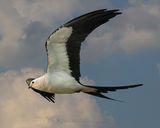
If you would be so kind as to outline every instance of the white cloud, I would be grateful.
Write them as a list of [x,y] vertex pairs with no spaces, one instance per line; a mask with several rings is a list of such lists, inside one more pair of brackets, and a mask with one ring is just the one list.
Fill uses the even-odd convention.
[[90,79],[86,76],[81,78],[80,77],[80,81],[82,84],[89,85],[95,85],[95,81]]
[[125,32],[123,33],[123,37],[120,41],[120,47],[127,52],[131,52],[133,53],[138,52],[144,49],[155,47],[158,45],[157,38],[158,40],[158,35],[155,33],[149,30],[139,29],[135,29],[135,28],[131,26],[131,27],[126,28]]
[[[59,27],[55,24],[62,24],[73,17],[73,14],[79,15],[89,11],[95,10],[95,9],[107,7],[111,5],[110,3],[103,0],[99,0],[102,2],[98,2],[95,0],[93,0],[92,3],[94,2],[93,6],[87,8],[91,1],[70,0],[42,0],[37,1],[29,0],[2,0],[0,3],[0,20],[1,18],[0,27],[0,63],[0,67],[15,68],[22,68],[26,66],[30,66],[28,62],[37,62],[37,64],[41,63],[42,59],[35,56],[38,54],[39,55],[41,49],[39,49],[40,44],[44,43],[46,38],[53,29]],[[38,23],[39,29],[34,28]],[[30,35],[25,31],[29,29]],[[40,47],[44,49],[44,44]],[[44,32],[49,34],[45,36]],[[42,54],[43,59],[44,61],[44,57]]]
[[121,48],[127,52],[135,53],[147,49],[151,49],[155,48],[160,47],[159,40],[160,26],[159,24],[160,16],[158,12],[160,11],[159,5],[155,4],[151,2],[141,2],[143,3],[136,5],[138,6],[133,6],[123,11],[127,11],[126,12],[122,18],[124,18],[124,22],[123,25],[125,25],[121,27],[121,30],[123,30],[121,34],[122,38],[120,40],[119,39]]
[[105,125],[107,125],[107,128],[111,128],[115,127],[114,118],[110,115],[104,116],[99,109],[95,101],[89,96],[84,94],[64,95],[56,95],[56,103],[54,104],[50,103],[45,99],[38,94],[27,88],[25,81],[26,78],[31,77],[38,76],[44,72],[38,69],[29,69],[24,69],[20,71],[10,71],[0,74],[0,78],[1,88],[0,92],[1,94],[0,101],[1,99],[0,106],[0,127],[7,128],[35,128],[35,127],[40,128],[53,128],[51,127],[60,128],[58,127],[64,128],[68,128],[72,127],[81,128],[81,127],[86,128],[90,127],[95,128]]
[[14,7],[18,10],[17,11],[21,17],[24,17],[28,19],[26,20],[33,21],[38,21],[48,24],[53,20],[51,19],[59,19],[70,16],[71,15],[74,8],[74,6],[76,6],[78,5],[78,1],[72,0],[60,0],[62,1],[56,0],[43,0],[35,1],[29,0],[31,1],[25,0],[17,0],[16,2],[13,0],[12,0],[13,6]]
[[23,24],[23,19],[20,19],[17,13],[14,8],[10,7],[11,2],[9,1],[1,1],[0,4],[0,20],[1,18],[0,27],[0,32],[2,36],[2,38],[0,44],[0,65],[3,66],[3,65],[8,63],[12,61],[7,61],[9,60],[5,58],[8,58],[12,60],[12,57],[15,57],[18,52],[19,46],[21,42],[19,41],[23,36],[23,29],[25,26],[24,22]]
[[[57,27],[57,23],[61,22],[62,24],[74,16],[75,17],[84,13],[90,11],[101,8],[113,6],[111,2],[107,2],[104,0],[100,0],[102,1],[97,3],[97,0],[92,1],[93,6],[88,7],[91,1],[69,0],[64,0],[60,1],[56,0],[49,0],[36,2],[31,0],[19,0],[15,1],[11,0],[2,0],[0,3],[0,20],[1,18],[0,27],[0,66],[3,67],[16,68],[34,65],[42,67],[45,56],[44,44],[45,40],[49,34],[53,29]],[[160,47],[159,39],[160,27],[159,23],[160,17],[159,13],[160,11],[159,5],[160,5],[159,1],[147,1],[149,2],[143,1],[139,2],[137,0],[133,2],[129,1],[130,5],[123,10],[119,9],[123,12],[123,14],[113,19],[108,23],[104,25],[98,29],[88,38],[86,46],[88,47],[82,49],[82,56],[86,60],[95,58],[95,59],[103,55],[112,55],[113,53],[117,53],[121,51],[134,54],[144,50]],[[36,56],[42,54],[41,58]]]
[[155,2],[149,1],[151,2],[139,1],[132,1],[128,7],[123,10],[119,9],[122,13],[122,14],[112,19],[101,27],[96,30],[95,29],[95,33],[91,35],[87,41],[87,46],[84,50],[82,54],[84,56],[88,59],[85,60],[96,58],[100,56],[106,55],[110,55],[114,53],[117,53],[121,51],[126,53],[127,54],[137,54],[140,52],[146,51],[150,49],[154,49],[160,47],[159,38],[160,34],[160,23],[159,25],[160,17],[159,13],[160,11],[160,7],[159,9],[160,4],[159,2]]
[[[31,38],[26,36],[25,30],[33,23],[40,23],[43,27],[44,28],[48,28],[52,23],[52,26],[54,26],[56,22],[71,16],[74,8],[78,6],[77,1],[71,0],[66,1],[66,0],[61,1],[57,0],[51,1],[53,0],[47,0],[43,1],[43,0],[37,2],[30,0],[16,0],[18,1],[10,0],[3,0],[1,1],[0,2],[0,20],[1,18],[0,27],[0,58],[0,65],[4,67],[17,67],[21,65],[22,64],[27,63],[24,61],[28,58],[24,58],[27,56],[26,53],[22,53],[27,49],[32,48],[32,43],[39,45],[37,41],[38,40],[31,40],[34,42],[24,42],[26,39]],[[42,36],[40,32],[36,32],[39,34],[37,38]],[[37,34],[33,33],[31,33],[35,35]],[[47,37],[44,38],[47,39]],[[30,43],[30,45],[27,44]]]
[[110,32],[104,32],[104,28],[103,30],[98,32],[97,30],[97,33],[95,29],[95,33],[92,34],[87,40],[87,42],[85,46],[82,50],[82,58],[86,59],[84,60],[95,59],[103,55],[110,55],[116,52],[117,52],[118,48],[117,42],[114,41],[114,33]]

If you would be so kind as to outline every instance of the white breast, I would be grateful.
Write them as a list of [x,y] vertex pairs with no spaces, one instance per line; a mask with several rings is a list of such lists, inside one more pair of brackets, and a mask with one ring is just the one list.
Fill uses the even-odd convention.
[[61,71],[62,72],[53,72],[52,74],[48,74],[48,81],[47,86],[49,90],[48,91],[56,93],[74,93],[78,91],[79,89],[80,91],[80,84],[72,77],[65,72]]

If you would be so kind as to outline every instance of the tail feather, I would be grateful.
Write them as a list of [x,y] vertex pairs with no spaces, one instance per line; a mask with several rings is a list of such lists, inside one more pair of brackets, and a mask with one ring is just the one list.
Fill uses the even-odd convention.
[[127,89],[141,86],[144,84],[137,84],[135,85],[122,86],[108,87],[104,87],[92,86],[84,85],[83,84],[84,88],[82,91],[85,93],[95,96],[107,99],[117,101],[122,102],[124,102],[119,100],[113,99],[102,94],[103,93],[107,93],[109,91],[114,91],[123,89]]
[[104,98],[110,100],[121,102],[122,102],[124,101],[117,100],[106,96],[100,93],[96,92],[86,92],[84,93],[88,94],[99,97]]
[[84,87],[91,88],[95,90],[94,93],[95,91],[98,92],[107,93],[109,91],[113,91],[125,89],[133,88],[138,87],[144,85],[142,84],[136,84],[134,85],[121,86],[117,86],[113,87],[115,86],[111,87],[112,86],[108,87],[104,87],[94,86],[83,85]]

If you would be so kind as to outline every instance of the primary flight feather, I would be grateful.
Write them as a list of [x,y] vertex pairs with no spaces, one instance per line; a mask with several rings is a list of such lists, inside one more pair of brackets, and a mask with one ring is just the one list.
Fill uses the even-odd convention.
[[83,15],[72,20],[66,23],[62,26],[55,30],[48,38],[45,44],[48,60],[48,65],[46,73],[42,76],[38,78],[30,78],[26,80],[27,83],[29,88],[30,88],[41,95],[49,101],[53,102],[54,104],[55,99],[55,97],[54,99],[55,94],[67,94],[83,92],[92,95],[107,99],[114,100],[114,99],[108,97],[102,94],[102,93],[106,93],[109,91],[115,91],[121,89],[125,89],[132,88],[140,86],[142,86],[142,84],[130,85],[126,86],[106,87],[92,86],[84,85],[80,83],[80,54],[81,44],[91,32],[99,26],[105,23],[111,19],[112,18],[120,14],[119,10],[114,10],[100,9],[102,10],[97,10]]

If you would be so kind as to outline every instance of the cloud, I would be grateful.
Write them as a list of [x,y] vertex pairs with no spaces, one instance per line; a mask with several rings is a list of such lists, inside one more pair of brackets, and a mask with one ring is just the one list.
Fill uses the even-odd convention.
[[[46,58],[45,50],[44,45],[47,38],[52,31],[65,22],[70,19],[76,16],[89,11],[95,10],[95,8],[103,8],[107,6],[105,5],[111,6],[110,2],[104,2],[104,0],[99,0],[102,2],[98,2],[95,0],[91,2],[96,2],[93,6],[88,8],[88,4],[90,4],[90,1],[70,0],[60,0],[62,1],[56,0],[39,0],[38,2],[31,0],[16,0],[18,1],[10,0],[2,0],[0,3],[0,20],[1,18],[0,27],[0,66],[7,68],[21,68],[36,65],[36,67],[40,67],[44,66],[44,62]],[[41,58],[36,56],[42,54]]]
[[[22,42],[18,41],[19,39],[23,38],[23,29],[25,26],[24,22],[23,24],[23,19],[20,19],[17,13],[14,8],[10,8],[9,5],[12,3],[9,1],[1,1],[0,4],[0,20],[1,18],[0,27],[1,28],[0,31],[1,35],[0,46],[0,65],[2,66],[7,63],[12,62],[12,57],[15,57],[18,52],[19,46],[20,43]],[[9,60],[10,58],[10,62]],[[9,59],[6,59],[7,58]]]
[[82,50],[82,58],[84,58],[84,60],[89,60],[96,59],[104,55],[110,55],[116,52],[117,52],[118,48],[117,42],[114,41],[114,34],[110,32],[105,32],[103,28],[99,27],[101,28],[97,30],[103,29],[101,30],[103,31],[97,31],[97,33],[95,29],[95,31],[92,35],[91,33],[91,37],[88,38],[85,43],[86,43]]
[[122,9],[119,10],[123,13],[122,14],[112,19],[107,23],[94,31],[95,32],[88,37],[86,48],[85,46],[82,55],[86,58],[88,58],[86,60],[95,58],[102,56],[110,55],[115,54],[121,52],[123,52],[127,54],[137,54],[141,52],[160,47],[159,39],[160,27],[159,20],[160,22],[160,17],[159,13],[160,11],[160,7],[159,9],[160,2],[155,2],[151,1],[147,2],[134,1],[130,1],[128,6],[122,10]]
[[110,115],[103,115],[99,109],[95,101],[89,96],[84,94],[64,95],[56,95],[56,103],[54,104],[50,103],[45,99],[38,94],[28,89],[25,83],[25,79],[29,77],[33,77],[38,76],[44,72],[39,69],[27,68],[20,71],[10,71],[0,74],[0,80],[1,86],[0,95],[1,93],[0,102],[0,127],[8,128],[12,127],[13,128],[29,128],[27,127],[34,128],[36,127],[41,128],[50,128],[54,127],[57,128],[59,127],[64,128],[68,128],[72,127],[81,128],[81,127],[86,128],[90,127],[95,128],[105,125],[107,125],[107,128],[115,128],[115,123],[113,117]]
[[138,52],[142,50],[143,51],[144,49],[156,47],[158,44],[158,37],[157,33],[153,32],[149,30],[137,29],[135,27],[131,26],[132,27],[127,27],[124,33],[123,32],[123,37],[120,41],[120,45],[123,50],[129,53],[133,53]]
[[28,0],[17,0],[16,2],[13,0],[13,8],[14,6],[17,10],[18,14],[22,17],[27,18],[27,20],[32,21],[37,21],[42,22],[47,25],[54,19],[59,19],[67,17],[71,15],[74,8],[74,7],[78,5],[78,1],[72,0],[60,0],[62,1],[56,0],[40,0],[37,2],[38,1]]
[[[34,59],[31,60],[35,60],[37,54],[35,48],[33,52],[29,53],[30,49],[34,46],[39,48],[39,45],[43,43],[43,46],[41,47],[41,51],[44,47],[45,41],[53,29],[49,29],[50,27],[54,28],[55,23],[62,19],[69,18],[72,14],[73,10],[78,1],[70,0],[66,1],[66,0],[61,1],[55,0],[54,1],[50,0],[42,1],[44,0],[37,2],[30,0],[19,0],[15,1],[11,0],[2,0],[4,1],[0,1],[0,20],[1,18],[0,27],[0,63],[1,67],[14,68],[20,67],[21,68],[26,66],[26,62],[28,62],[28,58],[31,57],[31,53]],[[41,60],[37,58],[37,62],[41,62]],[[39,24],[39,28],[34,27],[33,25],[38,26]],[[28,39],[32,38],[32,40]],[[27,52],[28,49],[28,54]]]
[[125,30],[119,35],[121,35],[121,39],[119,40],[120,44],[120,47],[125,51],[129,53],[134,53],[145,50],[146,49],[152,49],[158,47],[160,47],[159,43],[159,39],[158,39],[160,31],[160,26],[158,23],[158,22],[160,19],[160,17],[158,13],[160,11],[159,7],[160,6],[156,4],[151,2],[144,2],[140,4],[137,4],[137,6],[134,6],[134,5],[123,11],[126,11],[122,17],[124,20],[125,21],[123,25],[124,29],[120,28],[121,30]]
[[94,85],[95,83],[95,81],[90,79],[89,80],[87,76],[80,78],[80,82],[83,84],[90,85]]
[[[33,66],[42,68],[47,62],[45,50],[44,45],[46,40],[50,33],[60,25],[73,18],[86,12],[101,8],[113,8],[112,1],[99,0],[102,2],[97,2],[96,0],[92,0],[93,6],[88,7],[91,1],[69,0],[64,0],[60,1],[56,0],[49,0],[36,2],[32,0],[19,0],[15,1],[11,0],[4,0],[0,2],[0,17],[1,21],[0,26],[0,66],[6,68],[20,68]],[[145,1],[141,2],[137,1],[129,1],[128,6],[123,9],[119,9],[124,13],[111,20],[106,24],[95,30],[87,39],[86,47],[83,47],[82,52],[82,56],[85,60],[92,59],[96,59],[102,56],[110,55],[121,52],[125,52],[127,54],[137,54],[141,52],[160,47],[159,39],[160,27],[159,22],[160,18],[159,13],[159,1]]]

